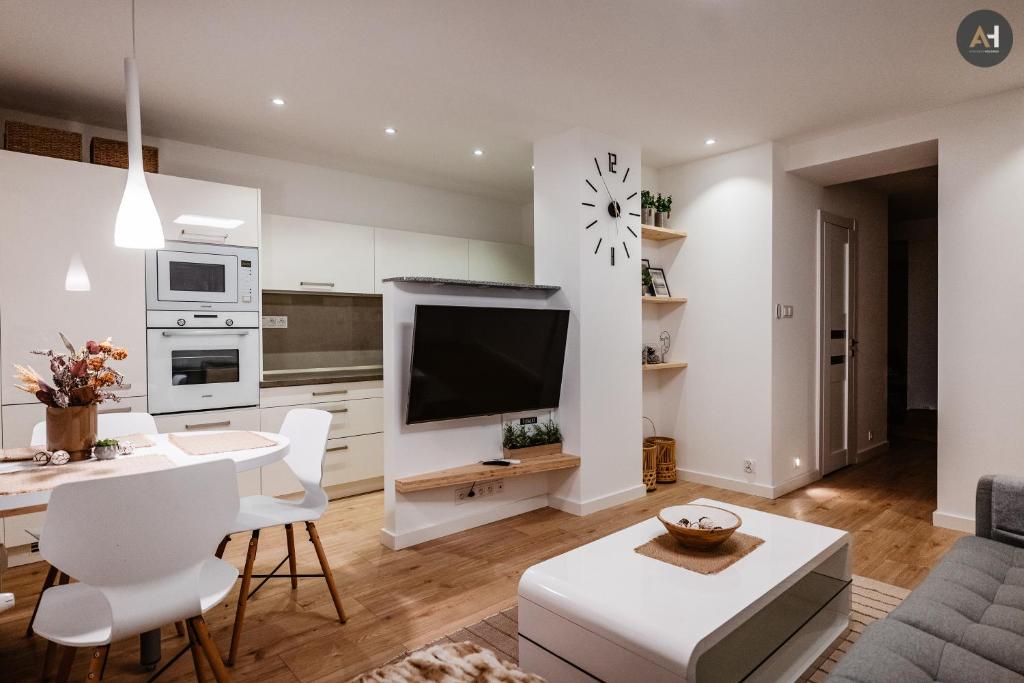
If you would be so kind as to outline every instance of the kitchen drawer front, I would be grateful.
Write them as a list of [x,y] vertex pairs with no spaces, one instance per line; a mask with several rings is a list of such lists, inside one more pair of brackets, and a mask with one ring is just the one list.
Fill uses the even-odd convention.
[[381,398],[383,394],[383,382],[379,380],[369,381],[308,385],[285,387],[265,388],[260,390],[260,407],[265,408],[284,406],[300,406],[308,404],[328,403],[343,400],[374,398]]
[[212,430],[247,430],[260,431],[260,411],[256,408],[196,412],[154,416],[160,433],[201,431]]
[[301,406],[266,408],[260,410],[263,431],[278,431],[283,423],[288,412],[295,408],[308,408],[324,410],[333,414],[328,438],[338,438],[379,432],[383,431],[383,398],[370,398],[358,400],[350,400]]
[[[3,432],[2,447],[6,448],[33,445],[46,445],[44,444],[30,444],[33,429],[36,424],[45,420],[45,406],[41,403],[36,403],[3,406],[0,410],[2,414]],[[146,396],[122,398],[119,402],[107,402],[99,405],[97,410],[101,420],[104,413],[117,412],[145,412],[147,408]]]
[[324,466],[323,486],[327,487],[379,477],[383,476],[383,434],[378,433],[328,440]]
[[4,544],[11,548],[30,544],[38,540],[33,534],[37,536],[41,533],[46,512],[41,511],[31,513],[6,517],[2,520],[4,531]]

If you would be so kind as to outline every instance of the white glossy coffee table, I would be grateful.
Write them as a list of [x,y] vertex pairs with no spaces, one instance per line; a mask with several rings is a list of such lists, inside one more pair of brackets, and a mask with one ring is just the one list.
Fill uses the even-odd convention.
[[743,520],[741,531],[763,538],[766,542],[719,574],[703,575],[634,553],[634,548],[666,531],[655,517],[529,568],[520,580],[518,592],[519,655],[521,669],[560,683],[590,682],[723,681],[795,681],[848,627],[851,602],[849,551],[850,535],[843,531],[702,498],[693,502],[723,507],[737,513]]

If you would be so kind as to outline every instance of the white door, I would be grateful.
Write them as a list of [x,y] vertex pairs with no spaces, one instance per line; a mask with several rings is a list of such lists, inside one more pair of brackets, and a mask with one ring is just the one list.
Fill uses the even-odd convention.
[[821,419],[821,472],[825,475],[851,463],[851,451],[855,446],[855,416],[854,393],[856,341],[855,332],[856,313],[855,306],[856,222],[821,212],[820,220],[822,245],[821,322],[822,358],[821,389],[822,406]]

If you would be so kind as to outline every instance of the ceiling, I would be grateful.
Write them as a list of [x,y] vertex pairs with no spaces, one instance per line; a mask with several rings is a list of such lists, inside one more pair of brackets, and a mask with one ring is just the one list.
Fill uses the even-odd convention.
[[[401,179],[514,201],[531,199],[531,142],[580,124],[642,146],[645,164],[659,167],[754,144],[897,115],[1024,86],[1024,47],[1019,47],[1000,65],[986,70],[970,66],[958,55],[953,36],[962,17],[978,7],[976,0],[630,0],[295,0],[137,0],[137,46],[145,134]],[[130,48],[130,0],[3,0],[0,27],[0,106],[111,127],[124,127],[122,58]],[[1024,2],[1003,0],[988,3],[1024,33]],[[269,103],[277,95],[287,100],[282,108]],[[382,134],[387,125],[399,130],[393,138]],[[711,135],[720,142],[712,148],[703,144]]]

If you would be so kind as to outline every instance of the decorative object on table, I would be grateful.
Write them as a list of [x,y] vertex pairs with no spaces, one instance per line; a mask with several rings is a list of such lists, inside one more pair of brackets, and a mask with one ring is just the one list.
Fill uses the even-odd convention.
[[134,455],[135,450],[136,446],[134,442],[130,441],[120,441],[118,444],[118,454],[124,456]]
[[[90,142],[90,163],[94,164],[126,169],[129,165],[129,152],[127,142],[97,137],[93,137]],[[157,147],[147,145],[143,145],[142,150],[144,171],[148,173],[159,173],[159,151]]]
[[641,190],[641,222],[645,225],[653,225],[655,206],[655,200],[651,192],[647,190]]
[[666,227],[671,214],[672,196],[670,195],[664,197],[659,193],[655,201],[655,210],[654,223],[655,227],[663,228]]
[[731,537],[712,549],[706,550],[685,546],[668,533],[662,534],[635,548],[635,553],[691,571],[706,575],[719,573],[744,557],[764,543],[764,539],[737,531]]
[[70,455],[67,451],[59,450],[53,452],[42,450],[35,453],[33,460],[36,464],[41,466],[50,465],[54,465],[58,466],[67,464],[71,460]]
[[650,271],[650,262],[646,259],[642,259],[641,276],[642,274],[642,296],[654,296],[654,290],[652,277]]
[[32,367],[16,365],[17,388],[32,394],[46,406],[47,451],[67,450],[73,461],[89,458],[97,435],[97,405],[106,401],[120,401],[110,388],[123,384],[124,378],[119,372],[106,364],[111,360],[125,360],[128,351],[112,344],[109,338],[102,342],[89,341],[77,351],[64,334],[59,333],[68,353],[56,353],[51,349],[31,352],[47,358],[52,376],[52,385],[44,380]]
[[80,133],[49,128],[15,121],[6,121],[4,127],[4,149],[11,151],[81,162],[82,158],[82,137]]
[[517,425],[513,423],[507,423],[503,426],[502,439],[503,453],[506,458],[512,457],[519,458],[558,453],[562,453],[562,436],[559,425],[552,418],[545,422],[532,425]]
[[657,449],[655,445],[647,443],[645,438],[642,447],[642,468],[643,482],[648,492],[657,490],[657,468],[656,455]]
[[711,550],[724,542],[741,526],[742,521],[738,515],[723,508],[706,505],[687,504],[664,508],[658,513],[658,517],[670,535],[686,547],[701,550]]
[[93,448],[93,456],[98,460],[111,460],[117,457],[120,451],[119,446],[119,442],[115,439],[110,438],[97,441]]
[[643,350],[643,364],[653,365],[662,363],[663,359],[660,358],[656,349],[652,346],[648,345],[644,345]]
[[666,276],[663,268],[649,268],[649,272],[651,276],[654,293],[655,296],[662,297],[670,297],[671,295]]

